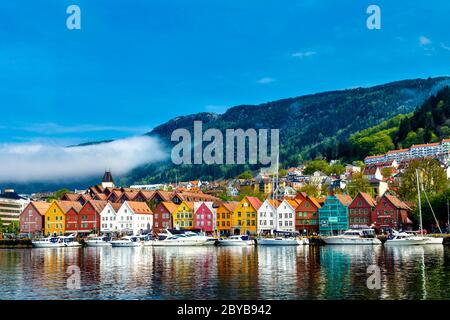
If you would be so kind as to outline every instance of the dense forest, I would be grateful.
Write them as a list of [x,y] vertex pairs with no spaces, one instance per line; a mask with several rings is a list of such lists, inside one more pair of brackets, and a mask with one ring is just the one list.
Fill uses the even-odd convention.
[[381,154],[394,149],[408,148],[414,144],[437,142],[443,139],[450,137],[450,88],[446,86],[435,94],[430,97],[417,109],[413,113],[396,116],[377,125],[353,134],[349,138],[347,143],[341,143],[337,146],[338,150],[338,157],[348,160],[357,159],[361,159],[368,155],[372,155]]
[[[169,150],[171,146],[170,135],[175,128],[185,128],[192,131],[193,120],[202,120],[204,129],[215,128],[223,131],[228,128],[240,129],[256,128],[280,128],[280,161],[284,167],[294,166],[307,160],[322,156],[332,160],[341,157],[354,157],[347,147],[349,137],[358,132],[372,126],[379,126],[388,130],[398,124],[401,119],[421,105],[431,96],[450,83],[450,77],[406,80],[368,88],[359,88],[328,92],[280,100],[259,105],[245,105],[232,107],[223,114],[203,113],[178,117],[153,129],[148,135],[160,137],[166,143]],[[125,178],[125,182],[147,182],[185,180],[198,178],[210,180],[234,177],[246,170],[256,170],[259,166],[217,165],[201,165],[177,166],[167,163],[151,164],[136,169]],[[382,135],[378,142],[379,149],[383,150],[385,142],[391,148],[395,147]]]

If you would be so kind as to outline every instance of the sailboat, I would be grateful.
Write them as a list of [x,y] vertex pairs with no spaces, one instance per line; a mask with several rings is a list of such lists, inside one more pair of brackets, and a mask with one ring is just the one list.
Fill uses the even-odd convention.
[[[426,237],[428,241],[427,244],[443,244],[444,237],[435,237],[425,236],[425,239]],[[421,185],[423,192],[425,195],[428,205],[429,205],[434,218],[440,232],[442,235],[442,231],[440,227],[440,226],[430,202],[426,193],[424,189],[422,183]],[[420,213],[421,215],[421,211],[420,209]],[[420,192],[419,195],[420,197]]]
[[420,236],[416,236],[416,235],[404,232],[400,232],[394,231],[393,232],[386,241],[384,245],[421,245],[426,244],[430,241],[428,237],[423,237],[423,229],[422,218],[421,205],[420,190],[418,170],[416,169],[417,188],[418,192],[418,205],[419,209],[420,229]]

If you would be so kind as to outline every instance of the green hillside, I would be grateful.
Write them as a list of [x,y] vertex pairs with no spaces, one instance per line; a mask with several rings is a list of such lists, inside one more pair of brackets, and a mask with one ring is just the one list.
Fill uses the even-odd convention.
[[347,144],[338,144],[339,152],[338,156],[347,160],[354,159],[361,159],[368,155],[382,154],[390,150],[407,148],[414,144],[437,142],[443,139],[450,137],[450,88],[446,86],[428,99],[417,109],[413,113],[400,115],[394,117],[377,125],[353,134],[349,138]]

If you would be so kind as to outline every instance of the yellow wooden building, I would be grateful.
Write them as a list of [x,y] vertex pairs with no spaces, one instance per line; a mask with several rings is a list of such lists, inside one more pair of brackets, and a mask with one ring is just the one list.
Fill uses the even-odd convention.
[[246,233],[256,234],[257,230],[257,212],[260,207],[262,203],[258,198],[254,197],[247,196],[242,199],[234,210],[232,216],[232,224],[233,234],[248,234]]
[[216,215],[217,227],[217,232],[221,235],[226,235],[231,233],[232,225],[232,216],[235,208],[238,206],[239,202],[235,201],[231,201],[233,202],[225,202],[220,205],[216,210],[217,216]]
[[82,207],[80,203],[76,201],[61,201],[54,200],[51,204],[45,214],[44,234],[49,235],[64,235],[66,231],[66,213],[72,209],[78,212]]
[[182,229],[186,230],[193,229],[194,223],[194,202],[186,201],[182,201],[175,212],[173,214],[173,227],[177,229]]

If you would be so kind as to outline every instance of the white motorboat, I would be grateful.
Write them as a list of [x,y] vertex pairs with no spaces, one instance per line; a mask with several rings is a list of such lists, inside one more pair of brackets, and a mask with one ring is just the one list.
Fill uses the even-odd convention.
[[436,237],[426,236],[424,237],[428,240],[426,244],[443,244],[443,242],[444,238],[442,237]]
[[123,237],[121,239],[113,240],[110,242],[113,248],[114,247],[139,247],[143,245],[143,243],[140,238],[140,236],[127,236]]
[[57,248],[64,247],[64,245],[59,238],[60,237],[56,237],[50,236],[52,237],[41,238],[34,240],[31,241],[34,248]]
[[417,231],[407,231],[407,233],[412,235],[415,236],[419,236],[424,238],[427,239],[426,245],[427,244],[443,244],[444,237],[434,237],[426,235],[419,234],[421,233]]
[[76,240],[76,233],[74,233],[67,236],[60,236],[59,238],[62,243],[64,247],[81,247],[81,244],[77,241]]
[[151,246],[153,245],[153,241],[150,235],[141,235],[140,237],[140,241],[141,241],[143,246]]
[[295,246],[300,245],[307,244],[309,243],[303,240],[309,240],[307,239],[300,239],[292,238],[280,237],[276,237],[274,238],[258,238],[256,241],[257,245],[276,246]]
[[322,237],[324,242],[329,245],[380,245],[381,241],[376,238],[375,231],[372,229],[360,229],[355,230],[352,229],[345,231],[342,235]]
[[102,236],[92,236],[85,240],[85,242],[86,246],[91,247],[111,247],[110,239],[108,237]]
[[246,235],[235,235],[225,239],[218,239],[218,241],[217,242],[219,246],[249,246],[254,244],[254,241],[250,239],[250,237]]
[[213,238],[204,235],[200,235],[196,233],[189,231],[184,232],[186,233],[178,234],[172,234],[170,231],[166,230],[166,233],[160,234],[160,240],[153,240],[152,243],[153,246],[202,246],[211,244]]
[[391,245],[395,245],[399,246],[406,245],[422,245],[427,244],[428,240],[429,241],[427,237],[419,236],[412,235],[405,232],[398,232],[394,230],[393,233],[388,238],[384,244],[388,246]]

